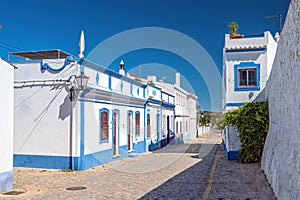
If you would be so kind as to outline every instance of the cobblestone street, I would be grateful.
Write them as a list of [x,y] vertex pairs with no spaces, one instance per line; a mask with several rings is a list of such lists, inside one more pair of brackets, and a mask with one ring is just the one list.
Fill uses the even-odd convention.
[[[273,195],[272,190],[267,183],[264,175],[257,164],[251,165],[246,165],[231,161],[225,161],[224,152],[220,144],[220,132],[216,130],[212,130],[205,139],[199,138],[191,144],[175,144],[156,151],[143,154],[135,158],[129,158],[117,161],[90,169],[85,171],[71,172],[65,172],[46,170],[14,168],[14,191],[25,191],[25,193],[16,196],[0,195],[0,199],[276,199]],[[74,191],[65,189],[74,186],[81,186],[86,187],[86,189]]]

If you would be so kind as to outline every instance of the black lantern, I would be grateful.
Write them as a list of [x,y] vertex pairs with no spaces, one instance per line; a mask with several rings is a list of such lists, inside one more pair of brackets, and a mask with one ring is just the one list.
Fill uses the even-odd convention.
[[89,78],[90,77],[86,76],[82,71],[80,74],[81,75],[75,76],[76,85],[75,87],[71,87],[70,90],[70,95],[69,97],[70,101],[74,101],[77,97],[77,96],[81,90],[83,90],[87,85]]
[[82,71],[80,74],[80,75],[75,77],[77,85],[78,85],[78,90],[83,90],[87,85],[89,78],[90,77],[86,76]]

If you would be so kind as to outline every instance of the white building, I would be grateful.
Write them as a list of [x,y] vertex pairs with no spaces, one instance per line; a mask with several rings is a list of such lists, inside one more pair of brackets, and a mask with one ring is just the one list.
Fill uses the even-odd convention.
[[174,100],[175,107],[174,108],[174,124],[170,125],[175,134],[175,140],[179,143],[186,142],[190,141],[196,137],[197,133],[197,112],[196,108],[197,96],[188,92],[181,87],[180,82],[180,73],[176,71],[175,77],[176,79],[175,84],[171,84],[158,81],[153,82],[164,91],[170,95],[170,99]]
[[13,110],[14,102],[13,87],[14,71],[14,67],[8,63],[1,59],[0,60],[0,82],[1,92],[2,98],[0,98],[0,192],[4,192],[4,191],[12,189],[13,167],[13,125],[14,117]]
[[[118,159],[128,157],[132,153],[138,154],[145,151],[145,109],[146,100],[144,96],[146,85],[140,83],[122,75],[124,68],[123,62],[119,74],[82,58],[75,57],[59,50],[28,52],[11,53],[13,55],[26,59],[22,62],[15,62],[19,69],[15,74],[15,122],[14,167],[29,167],[82,170]],[[85,76],[89,77],[87,85],[81,84]]]
[[[225,45],[223,51],[223,110],[224,112],[235,109],[247,102],[255,100],[257,97],[265,87],[271,71],[276,52],[277,44],[275,40],[279,40],[279,36],[277,33],[274,40],[270,32],[265,32],[261,35],[256,35],[244,36],[243,38],[231,39],[229,34],[225,34]],[[223,135],[223,144],[227,154],[227,159],[237,159],[236,155],[240,147],[240,143],[237,137],[238,133],[233,127],[229,126],[225,128]]]

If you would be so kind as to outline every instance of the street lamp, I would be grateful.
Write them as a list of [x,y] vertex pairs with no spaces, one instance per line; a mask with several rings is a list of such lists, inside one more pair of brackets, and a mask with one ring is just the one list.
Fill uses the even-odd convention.
[[88,76],[87,76],[81,71],[80,75],[76,76],[75,79],[78,86],[78,90],[83,90],[87,85],[89,78]]
[[88,83],[89,77],[87,76],[82,72],[79,74],[81,75],[75,76],[75,86],[76,84],[75,88],[73,85],[70,89],[70,95],[69,97],[70,101],[74,101],[77,96],[79,92],[80,91],[84,89],[87,85]]

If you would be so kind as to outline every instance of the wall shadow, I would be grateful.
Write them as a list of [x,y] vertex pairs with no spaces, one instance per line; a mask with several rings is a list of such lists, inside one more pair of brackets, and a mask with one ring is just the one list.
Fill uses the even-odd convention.
[[[188,168],[182,172],[176,175],[143,196],[139,199],[173,199],[171,200],[178,199],[202,199],[204,193],[208,184],[208,181],[216,152],[219,144],[215,144],[209,153],[199,162]],[[186,153],[199,153],[201,145],[199,144],[191,144]],[[207,144],[202,144],[203,147]]]

